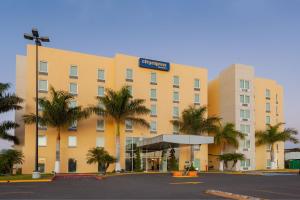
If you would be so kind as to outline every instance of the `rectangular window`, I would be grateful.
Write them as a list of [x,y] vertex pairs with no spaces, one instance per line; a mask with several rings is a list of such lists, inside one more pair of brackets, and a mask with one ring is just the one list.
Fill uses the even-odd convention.
[[131,120],[125,120],[125,129],[126,131],[130,131],[133,130],[133,125]]
[[240,95],[240,103],[245,104],[249,104],[250,102],[250,96],[246,95]]
[[240,117],[241,119],[245,119],[249,120],[250,118],[250,110],[245,110],[241,109],[240,112]]
[[173,101],[175,102],[179,102],[179,92],[178,91],[174,91],[173,94]]
[[105,145],[105,141],[104,136],[100,136],[102,137],[97,137],[96,140],[96,147],[103,147],[103,149]]
[[129,68],[127,68],[126,71],[126,80],[133,80],[133,70]]
[[240,127],[240,131],[245,134],[249,135],[250,133],[250,125],[241,124]]
[[242,161],[241,162],[241,167],[247,168],[250,167],[250,159],[246,159]]
[[98,86],[98,96],[100,97],[104,97],[105,96],[104,91],[105,93],[105,90],[103,86]]
[[40,61],[39,70],[40,73],[48,73],[48,63],[45,61]]
[[245,89],[250,89],[250,85],[248,80],[245,80]]
[[76,130],[77,128],[77,121],[76,120],[70,125],[69,130]]
[[152,104],[154,105],[151,105],[151,110],[150,108],[151,112],[151,116],[156,116],[157,114],[157,109],[156,105]]
[[156,121],[151,121],[150,124],[150,131],[152,132],[156,132],[157,130],[157,125]]
[[173,76],[173,86],[179,87],[179,76]]
[[70,83],[69,86],[69,92],[74,95],[77,95],[78,93],[77,83]]
[[71,77],[78,77],[78,70],[77,66],[70,66],[70,70],[69,75]]
[[272,145],[271,144],[267,144],[266,146],[266,150],[268,151],[272,151],[271,150]]
[[178,125],[174,125],[173,123],[173,134],[179,134],[179,126]]
[[268,99],[270,99],[271,95],[271,93],[269,89],[266,89],[265,93],[265,97]]
[[266,125],[270,125],[271,124],[271,120],[270,116],[266,116]]
[[243,143],[243,148],[245,149],[249,149],[250,147],[250,140],[244,140]]
[[176,106],[174,106],[173,109],[173,116],[174,118],[178,118],[179,116],[179,108]]
[[133,96],[133,91],[132,86],[127,86],[128,89],[131,96]]
[[38,138],[38,146],[47,146],[47,137],[44,135],[39,135]]
[[194,103],[196,104],[200,104],[200,94],[194,94]]
[[270,112],[270,103],[268,101],[266,104],[266,112]]
[[48,90],[48,81],[46,80],[39,80],[38,89],[40,92],[47,92]]
[[194,79],[194,89],[200,89],[200,80],[198,79]]
[[101,81],[105,81],[105,73],[104,69],[98,69],[98,80]]
[[45,125],[41,125],[39,122],[38,124],[38,129],[43,130],[47,130],[47,126]]
[[155,84],[157,83],[157,77],[155,72],[151,72],[151,78],[150,83]]
[[77,137],[75,136],[69,136],[68,139],[68,146],[71,147],[76,147],[77,145]]
[[153,99],[157,99],[157,94],[156,89],[151,89],[150,94],[150,98]]
[[77,106],[77,102],[74,100],[73,100],[69,102],[69,108],[75,108]]
[[105,129],[105,123],[104,119],[98,119],[97,121],[97,125],[96,130],[99,131],[104,131]]
[[250,89],[250,82],[247,80],[240,80],[240,89]]

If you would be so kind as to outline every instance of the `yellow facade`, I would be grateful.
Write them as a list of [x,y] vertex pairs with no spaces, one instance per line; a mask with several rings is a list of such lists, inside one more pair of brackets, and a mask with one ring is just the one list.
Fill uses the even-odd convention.
[[[39,60],[47,62],[48,72],[39,74],[39,80],[48,80],[48,92],[39,92],[40,97],[49,96],[49,89],[52,85],[55,89],[69,91],[70,83],[76,83],[78,93],[76,96],[77,105],[86,106],[97,104],[96,98],[99,85],[100,86],[117,90],[126,85],[131,86],[133,97],[147,100],[145,104],[148,108],[154,103],[157,107],[157,117],[144,116],[149,122],[156,121],[157,125],[157,129],[156,133],[151,133],[150,130],[134,126],[132,131],[126,131],[124,125],[121,126],[121,168],[125,169],[125,145],[126,137],[151,137],[161,134],[173,134],[173,127],[170,122],[173,118],[173,106],[179,107],[179,113],[190,105],[194,104],[194,95],[199,93],[201,105],[207,105],[207,70],[202,68],[170,63],[170,71],[162,71],[138,67],[138,57],[130,56],[122,54],[118,54],[114,57],[105,57],[55,49],[43,47],[39,47]],[[104,147],[110,154],[115,155],[115,126],[112,121],[105,120],[105,129],[102,131],[97,131],[96,126],[98,117],[94,115],[88,119],[78,122],[77,126],[77,130],[69,131],[67,127],[61,134],[61,172],[68,172],[68,160],[71,158],[77,160],[77,168],[76,172],[80,173],[93,172],[97,171],[96,165],[90,165],[86,164],[86,155],[89,149],[96,146],[96,141],[98,137],[104,139]],[[34,113],[35,109],[35,46],[28,45],[27,50],[27,56],[18,58],[25,60],[20,67],[17,64],[17,71],[21,68],[25,68],[22,83],[17,85],[17,91],[25,91],[24,95],[20,95],[26,99],[24,113]],[[45,172],[49,173],[54,170],[55,152],[56,130],[48,126],[46,130],[40,130],[38,134],[46,136],[46,145],[39,148],[39,162],[45,164]],[[25,162],[22,167],[23,173],[31,173],[34,169],[35,125],[25,125],[24,130],[18,130],[18,135],[24,135],[24,142],[21,146],[25,156]],[[208,164],[207,149],[207,145],[202,145],[199,152],[194,154],[200,159],[201,166],[201,170],[205,170]],[[70,77],[70,66],[77,66],[78,74],[77,78]],[[76,136],[76,147],[69,147],[68,141],[69,136]],[[150,89],[156,89],[157,93],[157,101],[150,101]],[[100,69],[104,70],[105,77],[105,81],[98,81],[98,76],[97,72]],[[173,76],[178,76],[180,81],[179,88],[173,88]],[[183,166],[183,161],[188,160],[189,153],[184,154],[179,158],[181,169]],[[131,68],[133,77],[131,81],[126,80],[126,70]],[[179,91],[179,103],[173,102],[173,91]],[[157,84],[150,84],[151,73],[156,73],[157,80]],[[194,90],[194,79],[200,79],[200,90]],[[112,165],[109,170],[111,170],[115,167]]]

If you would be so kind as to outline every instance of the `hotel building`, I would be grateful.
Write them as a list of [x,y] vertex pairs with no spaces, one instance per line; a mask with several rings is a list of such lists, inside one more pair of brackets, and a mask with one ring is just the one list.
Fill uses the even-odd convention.
[[[145,105],[151,110],[151,114],[143,117],[150,123],[150,129],[135,127],[127,120],[121,127],[121,145],[120,160],[121,168],[130,171],[132,167],[133,144],[144,138],[150,138],[162,134],[178,134],[178,128],[173,126],[170,121],[179,117],[181,111],[191,105],[207,105],[207,69],[200,67],[196,67],[150,60],[122,54],[117,54],[113,57],[105,57],[43,47],[39,47],[39,72],[38,79],[39,97],[49,97],[49,89],[51,85],[57,90],[65,90],[75,95],[75,99],[71,104],[84,106],[97,105],[96,96],[104,96],[106,87],[116,90],[127,84],[134,98],[146,99]],[[112,121],[94,115],[89,118],[81,121],[65,129],[61,135],[61,172],[93,172],[97,171],[96,165],[86,165],[86,154],[91,147],[104,147],[111,155],[115,155],[115,126]],[[28,45],[26,56],[17,56],[16,67],[16,94],[25,99],[24,109],[16,113],[16,120],[20,121],[22,114],[35,112],[35,46]],[[48,173],[54,171],[55,155],[55,143],[57,134],[55,129],[51,127],[39,127],[39,163],[41,171]],[[25,156],[25,161],[22,167],[23,173],[30,173],[34,170],[35,150],[35,125],[22,125],[16,130],[16,134],[21,140],[21,148]],[[194,154],[196,167],[200,170],[205,170],[208,165],[208,147],[206,143],[196,148]],[[152,152],[142,156],[143,169],[160,170],[161,152]],[[175,153],[179,160],[179,168],[183,169],[186,161],[190,158],[189,146],[183,146]],[[145,68],[149,64],[153,69]],[[113,164],[109,170],[114,170]]]
[[[284,122],[283,111],[283,88],[273,80],[255,77],[254,67],[240,64],[234,64],[221,72],[217,78],[209,82],[208,91],[208,105],[209,117],[214,115],[222,117],[222,123],[234,123],[237,130],[239,130],[245,134],[245,138],[239,141],[239,148],[237,149],[229,146],[225,149],[225,153],[241,153],[245,155],[245,161],[240,162],[236,165],[235,170],[252,170],[267,169],[271,167],[270,156],[270,146],[266,145],[258,146],[255,145],[255,131],[266,129],[266,125],[269,124],[273,125],[279,122]],[[220,148],[216,145],[209,145],[209,167],[215,169],[219,169],[219,162],[216,155],[220,155]],[[284,168],[284,142],[279,142],[275,144],[275,159],[277,168],[282,169]]]

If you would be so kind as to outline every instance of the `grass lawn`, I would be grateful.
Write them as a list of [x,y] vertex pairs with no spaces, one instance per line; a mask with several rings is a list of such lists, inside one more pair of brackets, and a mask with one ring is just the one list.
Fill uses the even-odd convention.
[[[23,175],[8,175],[0,176],[0,180],[32,180],[32,175],[30,174],[25,174]],[[40,179],[51,179],[53,176],[53,174],[42,174]]]

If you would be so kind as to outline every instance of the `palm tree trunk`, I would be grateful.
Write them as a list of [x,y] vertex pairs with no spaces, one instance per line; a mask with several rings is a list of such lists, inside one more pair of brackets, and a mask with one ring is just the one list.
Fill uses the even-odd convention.
[[61,127],[57,128],[58,133],[56,143],[56,154],[55,167],[54,172],[56,173],[60,173],[60,128]]
[[274,155],[274,144],[271,144],[270,158],[271,160],[271,169],[275,169],[276,168],[275,164]]
[[120,160],[120,124],[118,121],[116,124],[116,158],[115,171],[117,172],[121,171]]
[[[224,171],[224,161],[220,161],[219,171]],[[221,145],[221,148],[220,155],[223,155],[223,153],[225,150],[225,146],[223,145]]]

